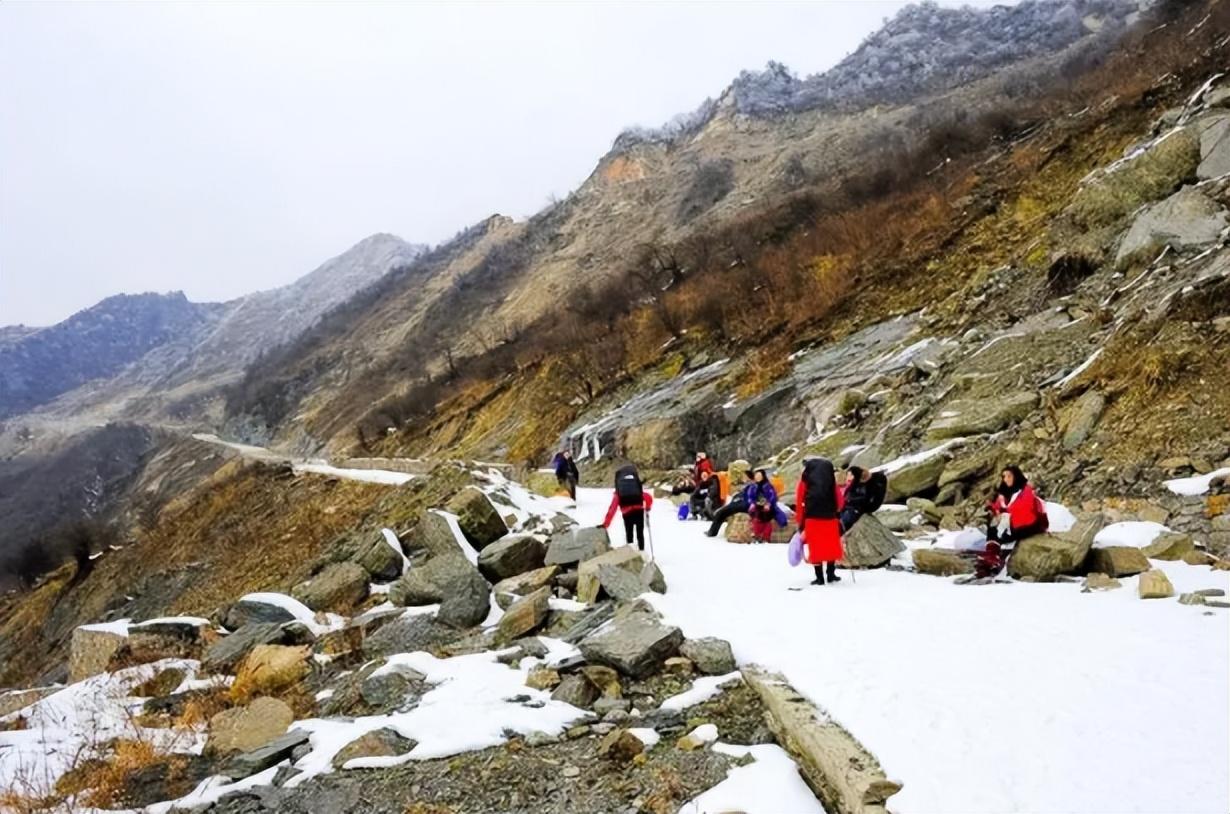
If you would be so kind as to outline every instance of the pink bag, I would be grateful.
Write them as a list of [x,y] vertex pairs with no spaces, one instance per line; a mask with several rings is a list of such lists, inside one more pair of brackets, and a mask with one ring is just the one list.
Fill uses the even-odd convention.
[[799,565],[803,558],[803,541],[800,533],[796,532],[789,542],[787,551],[789,564],[793,567]]

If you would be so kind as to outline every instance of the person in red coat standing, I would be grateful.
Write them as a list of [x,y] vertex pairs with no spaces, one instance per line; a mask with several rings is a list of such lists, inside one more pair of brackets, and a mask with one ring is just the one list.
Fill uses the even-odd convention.
[[839,516],[843,504],[842,493],[838,488],[832,462],[824,458],[807,459],[796,492],[796,515],[800,532],[805,545],[807,561],[814,566],[816,578],[810,584],[825,585],[826,577],[830,584],[841,580],[836,574],[836,561],[842,559],[843,554]]

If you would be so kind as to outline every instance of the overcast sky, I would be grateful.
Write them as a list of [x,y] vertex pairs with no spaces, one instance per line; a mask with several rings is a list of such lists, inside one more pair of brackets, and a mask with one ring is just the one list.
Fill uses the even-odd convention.
[[222,300],[289,282],[373,232],[390,231],[410,241],[437,243],[493,212],[523,217],[577,186],[626,125],[656,125],[720,92],[739,71],[775,59],[806,75],[833,65],[905,2],[858,0],[849,2],[476,4],[0,3],[0,323],[50,324],[113,293],[183,289],[194,300]]

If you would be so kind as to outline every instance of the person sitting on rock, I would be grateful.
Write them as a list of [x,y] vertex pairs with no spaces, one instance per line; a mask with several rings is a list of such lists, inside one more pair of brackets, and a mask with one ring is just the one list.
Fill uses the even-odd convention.
[[874,472],[858,466],[851,466],[847,472],[843,493],[843,507],[839,518],[843,535],[851,528],[861,516],[875,512],[883,503],[887,488],[887,476],[881,472]]
[[1037,495],[1019,466],[1011,465],[1003,470],[995,497],[988,505],[990,516],[987,532],[987,546],[977,563],[976,576],[989,577],[999,572],[1017,542],[1031,536],[1045,532],[1048,527],[1045,505]]
[[710,471],[702,470],[699,479],[690,499],[690,513],[693,518],[711,520],[721,503],[719,481]]
[[838,489],[833,463],[827,459],[818,457],[807,459],[796,492],[796,522],[804,543],[807,561],[814,566],[816,578],[810,584],[825,585],[826,574],[829,584],[841,581],[836,574],[836,561],[842,559],[843,553],[839,515],[843,505],[842,490]]
[[744,489],[731,497],[731,499],[714,512],[712,522],[709,529],[704,533],[709,537],[716,537],[725,521],[736,514],[747,513],[750,505],[748,501],[748,489],[754,485],[754,474],[752,470],[746,470],[744,474],[746,481]]
[[744,489],[744,499],[748,507],[748,513],[751,521],[752,543],[767,543],[771,541],[774,520],[778,517],[778,495],[768,477],[766,470],[762,468],[754,470],[752,482]]

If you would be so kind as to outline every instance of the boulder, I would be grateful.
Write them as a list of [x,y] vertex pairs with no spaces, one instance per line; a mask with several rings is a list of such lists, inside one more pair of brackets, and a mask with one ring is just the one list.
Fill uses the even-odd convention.
[[[579,565],[576,595],[579,602],[594,603],[603,589],[612,586],[625,593],[635,591],[631,598],[643,592],[644,588],[639,579],[639,575],[646,562],[636,549],[629,546],[624,546],[588,559]],[[623,571],[630,580],[620,580],[620,575],[614,573],[615,569]],[[604,565],[610,567],[605,571],[606,581],[602,578]]]
[[544,562],[547,565],[567,566],[582,562],[610,550],[608,535],[606,529],[593,527],[579,527],[556,533],[550,540]]
[[1190,592],[1186,593],[1180,594],[1178,602],[1182,605],[1204,605],[1207,598],[1200,594]]
[[647,591],[647,586],[639,579],[639,569],[634,573],[620,566],[609,564],[599,566],[596,581],[601,588],[599,595],[603,594],[617,601],[623,602],[630,601],[634,599]]
[[552,565],[540,568],[499,581],[493,587],[493,592],[498,595],[503,594],[511,594],[519,597],[532,593],[540,588],[550,586],[555,577],[559,574],[559,566]]
[[359,553],[355,560],[363,568],[375,579],[382,581],[390,581],[400,576],[406,563],[400,543],[392,531],[385,529],[378,539],[374,540]]
[[566,675],[552,693],[551,698],[571,705],[581,709],[588,709],[600,695],[600,690],[581,673]]
[[1092,548],[1086,566],[1092,571],[1103,573],[1111,577],[1125,577],[1141,573],[1150,569],[1149,562],[1140,549],[1129,546],[1112,546],[1103,548]]
[[1090,592],[1100,590],[1110,590],[1122,587],[1120,581],[1106,574],[1098,572],[1091,572],[1087,576],[1082,584],[1082,592]]
[[1146,558],[1168,561],[1174,561],[1181,560],[1187,554],[1195,550],[1195,544],[1190,534],[1179,532],[1164,532],[1159,535],[1148,545],[1143,548],[1142,552]]
[[401,618],[385,625],[362,642],[362,653],[369,657],[386,656],[391,654],[435,649],[456,640],[459,635],[456,630],[440,623],[430,614],[418,614]]
[[420,693],[424,676],[412,670],[397,670],[377,671],[363,679],[359,687],[359,694],[363,702],[370,708],[381,715],[401,708],[409,701],[416,701]]
[[642,569],[639,577],[642,584],[646,586],[652,591],[658,593],[666,593],[667,587],[663,573],[656,563],[651,561],[646,563]]
[[508,528],[498,511],[484,492],[472,486],[462,490],[449,502],[447,509],[457,516],[458,524],[466,540],[478,551],[508,534]]
[[402,537],[404,546],[408,552],[415,549],[424,550],[435,556],[445,556],[462,554],[462,550],[447,518],[435,511],[429,510],[421,514],[416,524]]
[[543,624],[548,614],[551,589],[544,586],[515,602],[506,610],[497,627],[497,636],[500,642],[510,642],[535,630]]
[[202,618],[190,617],[174,617],[129,625],[127,648],[123,655],[128,663],[147,663],[167,658],[201,659],[208,638],[213,635],[208,621]]
[[676,627],[665,625],[652,612],[632,606],[633,612],[619,613],[608,623],[581,641],[580,650],[588,661],[611,667],[626,675],[636,678],[646,678],[667,658],[675,654],[683,640],[682,632]]
[[217,714],[210,719],[205,750],[206,755],[220,756],[238,752],[249,752],[270,743],[285,733],[294,720],[294,713],[287,704],[277,699],[266,697],[261,697],[244,706],[232,708]]
[[926,435],[929,440],[936,440],[994,433],[1022,419],[1035,409],[1038,403],[1038,395],[1033,392],[1007,392],[1000,396],[975,399],[960,399],[949,402],[942,406],[937,416],[928,428]]
[[580,673],[599,689],[604,698],[622,698],[622,686],[617,672],[612,668],[600,665],[585,665],[580,668]]
[[645,745],[635,734],[625,729],[614,729],[603,738],[599,745],[598,752],[601,757],[617,762],[629,762],[645,751]]
[[546,551],[546,544],[536,536],[528,535],[514,535],[505,538],[489,545],[483,549],[478,559],[478,568],[490,582],[494,583],[543,567]]
[[1204,122],[1197,123],[1200,130],[1200,162],[1196,169],[1196,175],[1199,180],[1205,180],[1217,178],[1230,172],[1230,116],[1213,116]]
[[550,690],[558,686],[561,682],[561,677],[558,671],[544,666],[538,666],[531,669],[527,675],[526,684],[529,688],[540,690]]
[[884,565],[895,555],[905,550],[905,545],[882,525],[874,514],[862,516],[843,536],[843,552],[842,567],[878,567]]
[[132,690],[132,695],[144,698],[170,696],[183,682],[187,676],[186,671],[180,668],[172,667],[161,670],[152,677]]
[[231,698],[237,702],[242,703],[257,695],[273,695],[287,690],[298,684],[310,671],[308,660],[311,654],[311,649],[305,646],[257,645],[242,662],[230,691]]
[[739,513],[728,518],[724,526],[723,534],[728,542],[739,544],[749,544],[752,540],[752,535],[750,517],[744,513]]
[[922,497],[912,497],[907,500],[907,507],[911,512],[922,515],[928,523],[938,524],[942,518],[941,511],[935,502]]
[[208,647],[202,661],[202,667],[208,672],[231,672],[257,645],[276,644],[287,644],[283,625],[279,623],[248,623],[233,633],[223,637]]
[[70,644],[69,667],[69,682],[74,683],[106,671],[113,658],[127,643],[129,637],[121,628],[104,625],[88,625],[74,629]]
[[412,567],[407,573],[391,585],[388,596],[391,603],[401,606],[417,606],[440,603],[447,594],[447,586],[459,578],[473,575],[481,578],[481,573],[457,550],[446,555],[436,555],[420,565]]
[[436,615],[438,621],[448,626],[459,629],[469,628],[481,624],[490,612],[491,600],[490,585],[475,568],[470,569],[459,574],[445,585],[444,598]]
[[332,764],[335,769],[343,769],[348,761],[361,758],[380,757],[395,757],[407,754],[417,746],[417,741],[404,737],[394,729],[385,727],[367,733],[352,741],[342,748],[333,758]]
[[262,600],[259,594],[245,596],[228,607],[223,617],[223,625],[230,630],[237,630],[249,624],[266,623],[281,623],[293,621],[296,617],[283,605],[275,602]]
[[679,647],[680,654],[689,659],[700,672],[710,675],[724,675],[737,669],[731,646],[727,641],[712,637],[695,639],[687,639]]
[[941,454],[902,466],[889,474],[886,492],[886,500],[891,503],[899,502],[909,497],[934,489],[947,464],[945,456]]
[[293,730],[255,749],[234,756],[226,762],[223,773],[234,781],[254,775],[291,758],[296,749],[311,742],[309,732],[301,730]]
[[1147,207],[1138,214],[1120,244],[1115,262],[1121,262],[1143,251],[1152,254],[1167,246],[1177,251],[1206,245],[1215,242],[1227,225],[1227,217],[1224,209],[1195,187],[1185,187],[1165,200]]
[[882,508],[875,512],[876,519],[888,530],[892,532],[905,532],[913,528],[912,519],[915,513],[905,509]]
[[1168,598],[1174,596],[1175,590],[1165,573],[1160,570],[1154,569],[1141,574],[1139,578],[1138,591],[1140,599]]
[[314,611],[329,611],[345,613],[351,610],[369,595],[368,573],[364,568],[352,562],[330,564],[308,582],[297,586],[291,594]]
[[931,549],[915,549],[912,553],[915,570],[920,573],[943,577],[974,573],[974,561],[970,558],[961,557],[955,550],[930,548]]
[[936,484],[940,487],[944,487],[950,484],[970,481],[990,473],[996,466],[1000,452],[998,447],[990,446],[970,455],[959,455],[946,463]]
[[1063,448],[1070,451],[1079,447],[1088,437],[1104,412],[1106,405],[1106,397],[1101,391],[1090,389],[1065,411],[1060,424]]
[[1041,534],[1020,541],[1009,559],[1009,574],[1016,579],[1029,578],[1039,582],[1048,582],[1063,574],[1076,574],[1083,570],[1095,537],[1102,527],[1103,521],[1101,515],[1081,515],[1071,530],[1058,534]]

